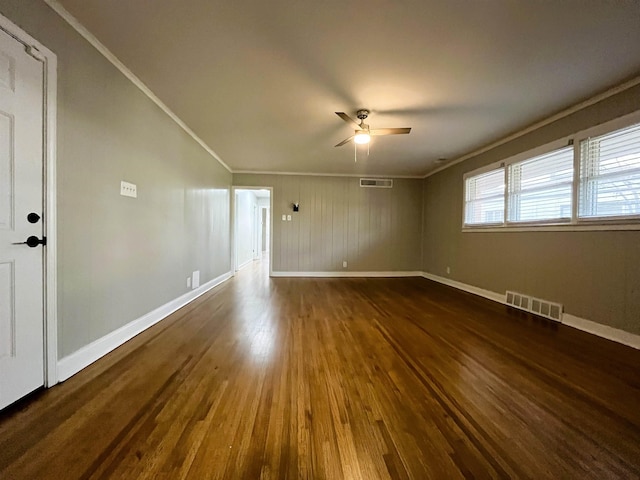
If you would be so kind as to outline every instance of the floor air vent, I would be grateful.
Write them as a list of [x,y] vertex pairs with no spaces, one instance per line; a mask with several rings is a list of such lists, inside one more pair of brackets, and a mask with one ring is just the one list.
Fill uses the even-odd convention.
[[360,178],[360,187],[387,188],[393,188],[393,179],[374,179]]
[[521,294],[516,292],[508,291],[506,293],[506,303],[511,306],[536,314],[549,319],[561,322],[563,307],[561,304],[556,303]]

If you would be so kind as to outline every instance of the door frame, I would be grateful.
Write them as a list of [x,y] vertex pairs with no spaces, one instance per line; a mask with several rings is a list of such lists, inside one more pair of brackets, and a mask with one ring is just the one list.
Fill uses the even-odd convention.
[[[270,211],[273,211],[273,187],[265,186],[231,186],[231,200],[230,204],[231,214],[231,246],[230,250],[231,254],[231,259],[232,275],[235,276],[237,269],[236,246],[236,215],[235,194],[236,190],[269,190],[270,207]],[[273,250],[272,246],[273,238],[273,217],[271,214],[269,221],[269,276],[273,277]]]
[[43,93],[44,97],[43,114],[43,162],[44,234],[47,239],[47,246],[43,250],[43,290],[43,301],[44,309],[43,313],[44,351],[44,387],[50,387],[58,383],[58,376],[57,369],[58,357],[57,294],[57,253],[56,170],[57,83],[57,56],[50,50],[0,13],[0,29],[30,50],[28,52],[43,63]]

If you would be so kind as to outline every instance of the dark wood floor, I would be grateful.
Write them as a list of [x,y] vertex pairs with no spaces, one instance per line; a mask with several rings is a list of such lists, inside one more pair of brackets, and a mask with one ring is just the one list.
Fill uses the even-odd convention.
[[421,279],[270,279],[258,267],[249,268],[60,385],[37,394],[0,415],[0,479],[211,479],[425,479],[490,478],[573,479],[640,478],[640,352],[566,327],[512,311],[500,305]]

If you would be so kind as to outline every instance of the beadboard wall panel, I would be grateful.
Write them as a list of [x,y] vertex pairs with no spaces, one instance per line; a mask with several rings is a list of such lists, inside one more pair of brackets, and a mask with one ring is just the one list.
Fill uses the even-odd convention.
[[[361,188],[358,177],[349,177],[254,174],[234,174],[233,181],[235,186],[273,187],[273,272],[313,272],[410,271],[421,270],[422,179],[394,179],[393,188]],[[299,201],[300,212],[293,212],[292,205]],[[282,221],[282,215],[291,215],[292,221]],[[343,261],[347,261],[347,268],[343,267]]]

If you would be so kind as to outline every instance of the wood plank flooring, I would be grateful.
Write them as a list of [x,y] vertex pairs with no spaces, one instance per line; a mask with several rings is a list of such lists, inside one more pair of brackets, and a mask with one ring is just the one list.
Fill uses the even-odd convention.
[[14,479],[452,479],[463,478],[640,479],[640,352],[420,278],[396,279],[270,279],[259,265],[247,269],[62,384],[37,393],[0,414],[0,479]]

